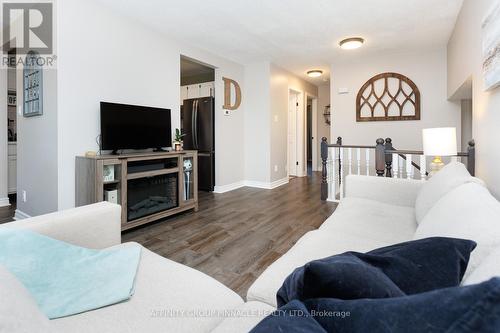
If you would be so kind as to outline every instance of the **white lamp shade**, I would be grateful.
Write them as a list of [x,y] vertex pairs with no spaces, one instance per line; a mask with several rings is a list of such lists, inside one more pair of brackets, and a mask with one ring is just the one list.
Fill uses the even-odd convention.
[[423,145],[424,155],[431,156],[453,156],[457,155],[457,147],[456,128],[447,127],[449,128],[435,128],[423,129],[422,133],[423,139]]

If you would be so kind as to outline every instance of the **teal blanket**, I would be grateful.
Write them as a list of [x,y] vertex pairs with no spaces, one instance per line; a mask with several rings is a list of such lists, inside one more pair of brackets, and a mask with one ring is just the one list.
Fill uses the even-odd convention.
[[141,249],[139,245],[116,249],[94,250],[75,246],[26,230],[0,228],[0,265],[4,266],[20,280],[29,291],[48,318],[53,319],[72,315],[124,301],[130,298],[134,292],[135,279],[141,254]]

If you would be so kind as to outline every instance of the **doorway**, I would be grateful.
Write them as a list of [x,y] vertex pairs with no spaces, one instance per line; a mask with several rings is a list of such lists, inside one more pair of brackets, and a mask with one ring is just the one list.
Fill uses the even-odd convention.
[[183,149],[188,150],[198,150],[198,189],[205,191],[213,191],[215,186],[215,72],[215,68],[196,60],[181,55],[180,64],[180,131],[182,135]]
[[473,137],[472,130],[473,126],[472,103],[472,99],[462,99],[461,102],[461,151],[467,152],[468,147],[468,143]]
[[305,146],[306,142],[305,137],[305,118],[303,100],[303,94],[299,91],[291,89],[289,90],[288,135],[288,175],[291,177],[301,177],[306,175],[306,150]]
[[306,94],[306,134],[305,138],[306,144],[306,172],[307,176],[312,176],[313,171],[315,170],[314,166],[318,164],[318,151],[316,148],[319,144],[317,137],[317,117],[318,101],[317,97]]

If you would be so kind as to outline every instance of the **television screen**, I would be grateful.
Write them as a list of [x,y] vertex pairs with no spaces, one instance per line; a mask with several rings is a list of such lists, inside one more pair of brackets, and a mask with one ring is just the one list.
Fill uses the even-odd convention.
[[171,114],[170,109],[166,109],[150,107],[102,102],[100,103],[101,115],[101,150],[108,150],[131,149],[140,149],[169,147],[172,145],[171,134]]

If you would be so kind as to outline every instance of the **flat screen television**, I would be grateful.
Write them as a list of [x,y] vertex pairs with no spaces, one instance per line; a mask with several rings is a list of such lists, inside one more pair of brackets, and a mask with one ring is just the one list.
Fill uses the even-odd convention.
[[171,110],[168,109],[103,102],[100,105],[101,131],[101,149],[115,151],[122,149],[143,149],[152,148],[159,149],[163,147],[171,147],[172,143],[171,134]]

